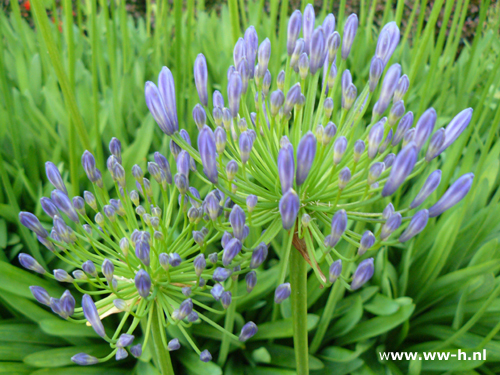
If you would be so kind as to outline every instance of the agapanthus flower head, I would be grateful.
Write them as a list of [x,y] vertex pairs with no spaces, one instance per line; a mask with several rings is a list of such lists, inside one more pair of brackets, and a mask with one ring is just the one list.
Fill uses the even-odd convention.
[[[238,207],[238,220],[232,217],[223,237],[223,268],[215,258],[215,278],[220,283],[235,275],[230,267],[243,264],[248,248],[253,248],[249,268],[259,268],[268,254],[267,244],[278,236],[293,236],[289,246],[298,247],[324,287],[329,281],[321,272],[326,261],[331,265],[339,258],[336,248],[347,243],[356,246],[358,255],[349,262],[353,262],[368,251],[375,252],[383,246],[392,246],[398,238],[410,240],[423,227],[425,209],[432,218],[457,203],[470,189],[470,178],[460,179],[434,206],[429,197],[438,185],[440,172],[429,170],[438,156],[457,140],[472,118],[472,109],[463,110],[442,130],[434,130],[438,114],[430,107],[418,119],[415,127],[411,101],[403,101],[411,86],[403,65],[395,61],[400,38],[400,30],[395,22],[390,22],[381,29],[376,43],[369,47],[364,40],[357,41],[358,18],[354,13],[345,19],[342,33],[335,31],[335,17],[330,14],[320,20],[312,4],[307,4],[303,12],[293,11],[286,31],[286,63],[275,71],[276,64],[270,64],[271,42],[262,35],[259,47],[255,28],[249,28],[233,48],[234,66],[229,68],[227,90],[229,102],[226,109],[220,94],[214,93],[213,106],[205,108],[208,113],[222,112],[217,119],[208,117],[206,127],[221,134],[222,130],[214,130],[223,125],[228,138],[215,135],[215,153],[211,151],[211,168],[205,167],[206,147],[185,149],[193,160],[202,161],[206,176],[225,197],[216,197],[210,192],[205,199],[203,216],[214,222],[232,216],[233,207]],[[258,228],[272,228],[262,245],[245,243],[246,234]],[[406,194],[413,194],[410,184],[421,184],[420,176],[431,175],[419,193],[406,199]],[[369,57],[362,61],[369,66],[358,69],[360,62],[348,61],[359,56]],[[343,281],[351,279],[352,267],[345,267],[346,275],[340,275]],[[222,287],[214,286],[211,293],[220,299]],[[352,289],[359,287],[366,281],[358,275]],[[251,273],[247,281],[248,290],[252,289],[255,278]],[[254,77],[246,72],[255,62],[257,58]],[[180,137],[173,133],[171,141],[182,145]],[[383,198],[387,207],[382,213],[378,202]],[[351,54],[357,48],[366,49],[363,53]],[[365,262],[368,271],[373,268],[373,262]],[[207,169],[218,179],[210,179]],[[278,226],[288,233],[279,234]],[[276,56],[285,56],[283,49]]]
[[[52,276],[31,255],[20,253],[19,263],[29,270],[52,277],[65,285],[72,284],[84,297],[74,296],[68,289],[60,296],[51,296],[45,289],[35,286],[30,288],[36,300],[64,319],[83,320],[100,336],[111,344],[112,355],[117,361],[126,358],[129,352],[136,357],[143,353],[140,344],[132,345],[135,339],[132,334],[141,320],[153,308],[159,325],[170,324],[174,320],[183,325],[199,321],[206,310],[193,302],[201,291],[210,291],[215,300],[222,300],[221,312],[236,301],[232,291],[224,291],[222,284],[235,272],[246,271],[251,261],[262,263],[267,253],[267,246],[256,261],[252,257],[254,253],[242,245],[250,232],[246,222],[247,214],[219,189],[214,189],[203,199],[198,190],[189,184],[188,175],[193,174],[194,159],[183,147],[191,144],[186,131],[180,131],[176,140],[180,149],[171,160],[157,152],[147,165],[150,178],[146,178],[141,167],[136,164],[132,169],[132,179],[136,181],[137,191],[128,192],[123,181],[127,176],[121,164],[122,147],[118,140],[114,138],[110,144],[111,155],[107,163],[118,196],[110,199],[107,190],[94,179],[95,170],[87,173],[94,192],[85,191],[84,196],[70,199],[64,190],[62,176],[54,171],[52,164],[48,164],[52,183],[57,187],[48,198],[42,198],[41,202],[53,227],[50,233],[35,215],[25,212],[20,213],[19,218],[21,223],[36,234],[40,242],[66,263],[66,267],[55,269]],[[198,146],[204,154],[200,159],[210,183],[217,183],[218,167],[214,163],[217,152],[212,130],[205,124],[200,131]],[[208,243],[220,252],[220,242],[224,242],[223,267],[207,267],[204,251]],[[112,328],[104,326],[108,315],[122,313],[122,322],[115,334],[107,336]],[[73,362],[83,365],[95,364],[104,360],[79,353],[72,358]],[[86,169],[96,169],[94,159],[87,150],[84,156]],[[170,161],[177,165],[176,183],[171,185]],[[220,241],[223,233],[217,225],[230,229],[231,240]],[[250,291],[255,285],[256,278],[254,273],[248,279]],[[167,350],[175,350],[177,341],[173,337]],[[228,219],[224,214],[224,207],[233,207]],[[219,265],[216,251],[214,257],[208,256],[212,263]],[[255,207],[257,199],[255,195],[255,202],[249,197],[249,204]],[[196,210],[196,215],[186,213]],[[202,360],[210,358],[207,353]]]

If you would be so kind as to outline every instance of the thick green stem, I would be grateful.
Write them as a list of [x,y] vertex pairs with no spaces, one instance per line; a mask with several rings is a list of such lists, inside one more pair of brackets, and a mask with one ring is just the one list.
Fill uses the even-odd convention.
[[[161,324],[158,318],[154,317],[153,316],[151,324],[151,329],[153,350],[156,365],[158,369],[162,375],[174,375],[174,373],[168,349],[163,345],[161,331],[159,331],[165,328]],[[157,308],[159,307],[155,306]]]
[[297,249],[293,249],[290,256],[290,271],[291,293],[291,297],[293,324],[293,333],[295,356],[298,375],[305,375],[309,374],[308,359],[308,346],[307,323],[307,266],[306,262]]
[[[237,302],[234,298],[232,302],[228,307],[225,319],[225,323],[224,327],[226,331],[232,333],[234,328],[234,322]],[[221,343],[221,347],[218,360],[219,365],[222,365],[226,362],[230,347],[230,343],[233,339],[229,334],[224,335]],[[231,288],[231,292],[233,297],[237,296],[238,283],[236,278],[236,280],[232,280]]]

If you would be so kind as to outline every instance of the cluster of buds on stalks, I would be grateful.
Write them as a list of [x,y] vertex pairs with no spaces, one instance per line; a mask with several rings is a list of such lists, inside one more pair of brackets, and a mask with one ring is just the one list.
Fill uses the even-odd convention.
[[[223,314],[236,297],[232,295],[239,275],[246,273],[247,292],[251,291],[257,280],[255,271],[249,272],[249,264],[254,268],[264,261],[267,254],[267,245],[262,243],[257,257],[251,258],[252,252],[244,245],[248,232],[245,212],[237,206],[224,208],[225,194],[217,190],[211,190],[203,200],[198,190],[189,185],[189,173],[196,174],[196,164],[186,151],[178,150],[174,152],[177,172],[173,178],[168,159],[157,151],[153,160],[146,165],[151,179],[145,177],[142,169],[138,164],[131,167],[137,190],[127,190],[126,172],[122,164],[121,143],[114,137],[110,144],[111,155],[107,161],[107,167],[112,178],[117,199],[111,199],[93,155],[86,150],[82,157],[82,165],[94,188],[93,192],[85,191],[83,195],[70,198],[61,174],[53,163],[46,163],[47,178],[54,187],[50,198],[41,198],[41,207],[53,221],[53,228],[48,231],[35,215],[25,211],[19,214],[20,222],[35,233],[39,241],[59,259],[64,266],[50,274],[30,254],[20,254],[19,261],[26,268],[71,286],[83,296],[79,308],[69,289],[61,296],[52,296],[42,287],[32,285],[31,290],[37,301],[50,307],[54,313],[69,321],[80,322],[85,321],[101,337],[110,344],[111,352],[106,358],[97,358],[84,353],[76,354],[72,359],[76,364],[89,365],[108,360],[114,356],[118,360],[126,358],[129,352],[136,357],[140,356],[151,335],[145,331],[142,342],[138,343],[133,334],[142,319],[146,319],[148,328],[153,323],[161,327],[161,340],[164,348],[173,351],[179,349],[182,341],[189,343],[204,362],[213,358],[208,350],[200,350],[189,334],[189,327],[204,322],[216,328],[238,345],[255,335],[258,327],[251,321],[242,326],[239,337],[223,328],[212,319],[214,314]],[[121,322],[114,333],[107,332],[102,321],[112,314],[120,314]],[[168,338],[164,330],[170,326],[176,326],[184,338]],[[209,307],[210,300],[220,301]],[[226,250],[219,250],[221,240]]]
[[[209,96],[207,63],[203,54],[197,56],[194,67],[194,79],[200,101],[193,110],[193,118],[199,130],[197,150],[184,140],[182,131],[178,132],[175,115],[175,90],[172,75],[166,66],[160,73],[158,83],[146,82],[145,97],[150,111],[161,129],[203,167],[204,181],[214,184],[229,200],[229,205],[237,205],[247,211],[250,226],[265,227],[265,241],[271,241],[283,228],[293,236],[293,244],[310,264],[323,286],[339,280],[351,291],[360,288],[374,273],[372,256],[379,248],[408,241],[424,229],[428,221],[458,203],[472,186],[473,173],[459,177],[433,205],[428,199],[441,182],[441,173],[433,161],[459,137],[471,120],[472,109],[464,109],[445,127],[435,131],[437,114],[431,107],[417,119],[405,108],[404,99],[411,83],[399,64],[389,64],[400,38],[399,29],[394,21],[385,25],[378,36],[366,81],[357,88],[349,69],[359,20],[354,13],[346,19],[341,37],[332,14],[327,15],[319,26],[312,5],[307,5],[303,15],[297,10],[291,15],[288,25],[286,66],[273,77],[268,68],[271,55],[270,39],[260,42],[254,27],[250,26],[236,44],[233,51],[234,65],[229,67],[226,97],[216,90]],[[410,204],[400,198],[408,182],[420,175],[429,176]],[[336,248],[344,241],[351,250],[341,253]],[[327,261],[330,277],[325,277],[321,267]],[[286,295],[290,285],[282,284],[279,295]],[[358,267],[342,267],[342,262],[356,264]]]

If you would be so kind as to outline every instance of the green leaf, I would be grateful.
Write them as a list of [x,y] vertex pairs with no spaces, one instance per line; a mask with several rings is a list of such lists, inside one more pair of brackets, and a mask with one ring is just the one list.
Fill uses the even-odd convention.
[[72,364],[71,357],[79,353],[86,353],[98,357],[102,357],[108,355],[111,350],[110,345],[99,344],[101,345],[81,346],[75,346],[60,348],[45,350],[25,356],[23,362],[31,366],[41,368],[63,367]]
[[389,331],[401,324],[409,318],[415,309],[415,305],[410,303],[411,304],[402,305],[400,309],[394,315],[378,317],[360,323],[350,332],[337,340],[338,345],[344,345],[364,340],[380,335]]
[[206,375],[222,375],[222,369],[215,363],[211,361],[207,363],[202,362],[197,354],[190,350],[182,350],[177,357],[190,374],[199,375],[201,374]]
[[58,319],[45,319],[40,322],[41,330],[50,335],[64,337],[83,337],[98,338],[98,336],[93,329],[85,324],[78,324]]
[[[293,348],[281,345],[268,345],[255,350],[252,354],[252,358],[257,362],[269,364],[276,366],[291,368],[296,368],[295,356],[295,352]],[[310,370],[319,370],[323,368],[324,364],[317,358],[309,354],[309,366]]]
[[[291,318],[288,319],[280,320],[273,322],[266,322],[259,325],[257,334],[250,339],[254,341],[257,340],[269,339],[288,338],[293,336],[293,323]],[[319,315],[309,314],[307,316],[307,330],[309,331],[315,328],[319,320]]]
[[346,334],[353,329],[363,316],[363,305],[361,297],[358,294],[351,309],[346,312],[328,331],[327,335],[327,339],[338,337]]
[[29,367],[22,363],[12,362],[1,362],[0,367],[0,374],[14,375],[18,375],[29,374],[32,372],[32,368]]
[[0,341],[0,360],[13,361],[21,361],[28,355],[40,351],[47,349],[47,346],[41,345],[20,343]]
[[53,345],[60,345],[65,342],[55,337],[49,336],[42,332],[39,327],[33,324],[21,323],[0,323],[0,336],[3,341],[34,344]]
[[25,298],[20,297],[17,295],[13,294],[0,290],[0,295],[1,299],[13,309],[32,321],[37,322],[43,319],[53,319],[54,315],[38,305]]
[[53,368],[41,369],[33,372],[29,375],[104,375],[126,375],[130,374],[130,370],[106,367],[92,367],[73,366],[71,367],[58,368],[54,369]]
[[277,368],[269,367],[264,367],[258,366],[256,367],[249,367],[247,368],[245,373],[248,375],[295,375],[298,374],[294,371]]
[[369,303],[364,305],[364,309],[375,315],[383,315],[381,316],[391,315],[397,312],[400,306],[397,302],[390,298],[386,296],[381,294],[377,294]]

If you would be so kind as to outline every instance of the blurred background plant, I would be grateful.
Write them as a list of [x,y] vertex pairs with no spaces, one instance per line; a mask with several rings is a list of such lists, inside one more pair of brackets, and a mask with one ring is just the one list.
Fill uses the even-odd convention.
[[[227,4],[191,0],[167,2],[132,2],[32,0],[28,2],[2,3],[0,17],[0,180],[0,248],[0,374],[103,374],[158,373],[147,354],[140,360],[87,368],[73,367],[69,358],[82,350],[98,356],[103,349],[92,330],[68,324],[34,303],[28,286],[39,285],[59,295],[61,287],[18,268],[17,256],[21,251],[32,254],[40,263],[58,269],[58,260],[40,248],[35,238],[17,222],[20,208],[41,214],[40,197],[50,193],[44,174],[46,159],[70,173],[64,177],[73,194],[86,188],[88,183],[80,167],[80,156],[86,148],[95,153],[99,167],[104,165],[106,145],[114,135],[124,143],[123,167],[128,170],[140,159],[144,164],[154,150],[167,151],[167,141],[150,116],[144,101],[144,81],[154,79],[163,65],[171,67],[176,81],[179,121],[193,136],[198,133],[190,112],[198,100],[192,76],[193,61],[201,51],[207,58],[210,85],[224,92],[227,83],[226,68],[231,64],[233,45],[248,25],[254,25],[259,35],[271,37],[273,72],[284,64],[285,55],[276,58],[285,40],[287,15],[296,7],[303,9],[308,2],[231,1]],[[332,5],[329,1],[315,3],[318,16],[334,11],[339,29],[350,11],[364,13],[355,43],[354,82],[367,82],[370,53],[363,48],[374,44],[381,25],[394,19],[401,25],[402,39],[395,55],[412,82],[404,105],[418,117],[431,105],[438,113],[437,127],[447,124],[455,114],[467,107],[475,108],[471,125],[445,156],[442,169],[445,182],[472,170],[476,175],[472,190],[458,209],[443,215],[410,245],[380,252],[376,260],[376,273],[369,286],[344,298],[329,318],[328,333],[309,359],[312,374],[383,373],[439,373],[463,371],[491,374],[500,373],[500,284],[499,209],[500,37],[500,4],[465,0],[407,2],[343,1]],[[273,242],[270,257],[259,273],[257,287],[238,303],[237,320],[254,320],[260,328],[244,350],[233,347],[224,370],[215,363],[205,364],[188,352],[182,353],[174,365],[179,373],[294,374],[290,303],[281,304],[283,320],[271,322],[273,292],[276,284],[281,243]],[[487,361],[381,361],[377,353],[382,350],[405,351],[455,350],[459,349],[488,349]],[[308,322],[312,340],[328,296],[310,271]],[[192,332],[199,342],[221,341],[222,335],[204,326]],[[438,196],[447,186],[439,187]]]

